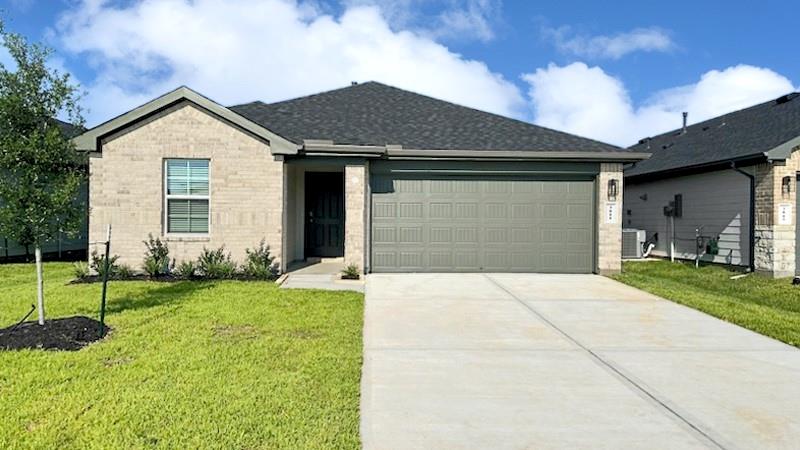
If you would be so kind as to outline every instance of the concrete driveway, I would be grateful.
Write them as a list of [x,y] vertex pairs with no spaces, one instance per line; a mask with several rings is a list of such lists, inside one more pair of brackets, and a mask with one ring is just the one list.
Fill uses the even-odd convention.
[[364,338],[365,356],[362,383],[362,440],[366,449],[451,448],[502,448],[525,449],[560,448],[743,448],[798,448],[800,444],[800,350],[608,279],[592,275],[480,274],[375,274],[367,277]]

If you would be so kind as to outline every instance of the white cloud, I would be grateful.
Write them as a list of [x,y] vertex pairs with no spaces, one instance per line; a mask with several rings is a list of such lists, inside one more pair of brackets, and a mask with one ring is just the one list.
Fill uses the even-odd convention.
[[376,7],[349,7],[338,17],[320,13],[313,3],[300,3],[287,0],[242,0],[235,2],[219,0],[147,0],[120,7],[113,7],[100,0],[87,0],[61,18],[56,31],[65,49],[73,53],[86,55],[96,70],[97,78],[87,84],[90,125],[109,118],[184,83],[224,104],[256,100],[273,101],[344,86],[353,81],[375,80],[503,115],[520,116],[525,100],[518,88],[481,62],[464,58],[422,33],[392,29]]
[[496,18],[500,6],[494,0],[468,0],[462,5],[454,6],[442,12],[439,16],[440,24],[437,35],[444,37],[457,38],[472,36],[482,41],[486,42],[494,39],[495,35],[491,24]]
[[609,36],[605,35],[590,36],[574,34],[570,27],[561,27],[556,29],[548,28],[544,29],[545,36],[553,41],[557,49],[561,52],[577,56],[596,59],[600,58],[619,59],[628,54],[639,51],[648,52],[665,52],[671,50],[676,46],[666,31],[656,27],[644,28],[637,28],[630,31]]
[[590,67],[580,61],[566,66],[551,65],[522,76],[529,85],[529,95],[537,124],[625,146],[635,143],[639,139],[681,127],[681,111],[688,111],[691,124],[725,113],[775,98],[795,89],[790,80],[768,69],[745,65],[710,71],[702,75],[697,83],[660,91],[637,107],[631,99],[622,81],[608,74],[598,67]]
[[357,6],[373,6],[378,7],[390,25],[395,29],[406,29],[436,39],[459,40],[476,40],[487,42],[495,39],[494,24],[499,21],[501,6],[500,0],[441,0],[437,1],[425,0],[346,0],[345,4],[350,7]]

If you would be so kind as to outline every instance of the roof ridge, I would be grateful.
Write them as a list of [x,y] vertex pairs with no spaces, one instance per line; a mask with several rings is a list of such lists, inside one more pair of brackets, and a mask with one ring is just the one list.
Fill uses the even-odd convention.
[[374,81],[369,81],[361,83],[357,83],[345,86],[324,91],[300,96],[269,103],[257,101],[267,106],[275,106],[284,103],[302,100],[341,91],[347,90],[364,86],[370,84],[382,84]]
[[233,108],[252,105],[255,104],[259,104],[267,106],[273,106],[288,102],[314,97],[335,92],[353,88],[373,83],[376,84],[381,84],[374,81],[368,81],[366,82],[353,84],[320,92],[313,93],[276,101],[274,102],[266,102],[261,100],[257,100],[229,106],[229,108]]

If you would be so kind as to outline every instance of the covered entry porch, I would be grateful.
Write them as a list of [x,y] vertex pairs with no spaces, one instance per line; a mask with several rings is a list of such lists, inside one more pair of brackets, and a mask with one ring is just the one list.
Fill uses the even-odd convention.
[[365,159],[353,158],[307,157],[284,160],[285,211],[284,222],[284,250],[287,272],[323,272],[338,273],[346,266],[354,264],[363,272],[364,264],[363,259],[365,243],[364,230],[367,168]]

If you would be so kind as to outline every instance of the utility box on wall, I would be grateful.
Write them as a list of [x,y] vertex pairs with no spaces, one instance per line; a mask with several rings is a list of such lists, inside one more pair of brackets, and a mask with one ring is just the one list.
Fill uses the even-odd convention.
[[673,200],[669,202],[669,204],[663,208],[663,212],[664,216],[669,217],[673,217],[678,218],[682,217],[682,194],[676,194]]
[[674,211],[673,213],[674,217],[678,218],[682,217],[682,194],[676,194],[672,203],[673,205]]

